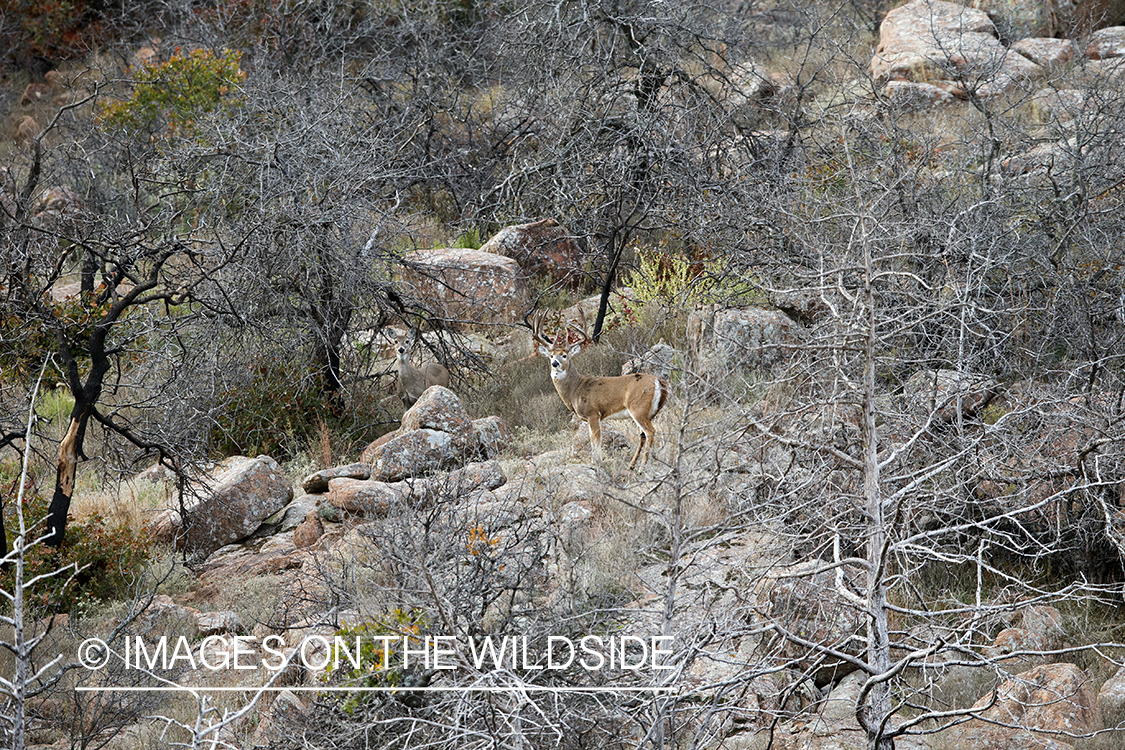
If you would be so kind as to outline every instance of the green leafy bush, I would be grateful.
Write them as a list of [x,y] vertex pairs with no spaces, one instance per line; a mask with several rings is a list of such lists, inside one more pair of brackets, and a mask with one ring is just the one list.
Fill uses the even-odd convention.
[[[403,638],[411,642],[411,649],[421,648],[421,639],[425,638],[429,623],[426,613],[418,609],[409,610],[397,609],[378,619],[338,630],[324,678],[332,683],[354,687],[398,687],[407,683],[409,674],[414,670],[405,662],[402,650]],[[343,710],[350,712],[371,697],[364,693],[356,693],[345,702]]]
[[[83,358],[88,354],[86,343],[112,307],[112,300],[98,301],[99,289],[92,292],[86,292],[59,300],[45,300],[42,306],[45,313],[41,318],[24,315],[10,308],[0,312],[0,339],[6,342],[0,350],[0,365],[20,379],[32,381],[46,358],[58,348],[58,331],[63,330],[74,354]],[[55,366],[47,370],[47,377],[60,380],[66,377],[61,368]]]
[[642,305],[656,301],[669,307],[690,308],[717,303],[740,304],[752,304],[762,300],[762,295],[751,278],[747,278],[727,268],[721,258],[689,258],[669,250],[663,240],[657,249],[639,249],[636,254],[637,268],[630,276],[626,284],[632,288],[634,299]]
[[270,455],[279,460],[291,458],[306,446],[310,439],[317,438],[318,424],[332,422],[320,382],[307,376],[307,372],[292,360],[286,361],[279,355],[259,357],[242,377],[229,378],[220,392],[218,401],[221,407],[215,415],[210,434],[210,443],[213,450],[222,455]]
[[108,105],[102,109],[101,121],[105,126],[152,129],[165,122],[173,132],[191,132],[196,117],[202,113],[213,111],[221,106],[236,106],[239,100],[233,95],[244,76],[239,68],[242,52],[227,50],[219,54],[206,50],[194,50],[186,54],[178,49],[167,62],[142,68],[136,76],[137,82],[131,97]]
[[453,244],[453,248],[478,250],[483,244],[480,237],[479,231],[476,227],[461,233],[455,240]]

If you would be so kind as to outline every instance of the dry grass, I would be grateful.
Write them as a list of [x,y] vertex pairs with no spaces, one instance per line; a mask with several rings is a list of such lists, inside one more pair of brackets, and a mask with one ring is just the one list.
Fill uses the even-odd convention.
[[145,480],[129,479],[110,485],[101,485],[92,472],[84,472],[79,475],[71,512],[79,521],[98,514],[111,526],[122,525],[139,532],[146,522],[150,522],[157,513],[173,504],[174,483],[164,481],[155,483]]
[[535,356],[498,364],[495,376],[464,400],[474,417],[493,415],[501,417],[513,431],[522,428],[555,432],[562,428],[569,420],[569,413],[559,398],[550,380],[548,363],[544,357]]

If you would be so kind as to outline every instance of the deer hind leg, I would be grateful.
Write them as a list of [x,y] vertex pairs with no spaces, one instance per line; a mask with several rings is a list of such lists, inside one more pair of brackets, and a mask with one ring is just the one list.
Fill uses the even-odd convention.
[[644,461],[642,461],[642,466],[647,463],[651,452],[652,445],[655,439],[655,429],[650,418],[645,414],[636,414],[630,413],[640,430],[640,439],[638,447],[634,456],[630,464],[630,469],[633,469],[641,455],[644,451]]

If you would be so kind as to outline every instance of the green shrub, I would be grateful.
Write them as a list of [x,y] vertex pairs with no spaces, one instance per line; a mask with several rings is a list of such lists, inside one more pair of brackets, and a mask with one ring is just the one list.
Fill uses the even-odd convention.
[[[26,381],[34,381],[44,361],[58,349],[58,330],[64,330],[73,354],[85,362],[88,355],[87,343],[99,325],[103,323],[113,304],[112,299],[98,303],[100,288],[92,292],[86,292],[61,300],[45,300],[40,315],[23,315],[9,307],[0,312],[0,339],[6,343],[0,350],[0,366],[16,377]],[[60,366],[53,362],[44,376],[51,380],[62,380],[67,376]],[[127,312],[122,318],[128,318]]]
[[75,404],[72,394],[66,389],[58,388],[56,389],[48,389],[42,392],[35,405],[35,411],[38,416],[51,422],[62,420],[68,420]]
[[241,52],[227,50],[220,54],[205,50],[194,50],[186,54],[178,50],[166,63],[145,67],[137,73],[135,90],[128,99],[107,105],[101,112],[101,122],[107,126],[127,128],[154,128],[162,119],[173,132],[191,131],[195,118],[202,113],[212,111],[222,105],[233,106],[239,101],[232,95],[244,76],[239,68]]
[[639,249],[636,254],[637,267],[628,279],[627,285],[632,288],[634,299],[641,304],[656,302],[670,308],[690,309],[704,305],[717,303],[734,304],[756,304],[764,299],[754,280],[727,267],[723,260],[715,258],[690,258],[668,250],[665,242],[655,249]]
[[280,355],[260,357],[244,376],[229,379],[219,394],[220,407],[214,418],[210,433],[211,449],[221,455],[269,455],[280,461],[292,458],[308,445],[311,440],[318,440],[319,424],[332,421],[319,379],[307,377],[307,372],[295,362],[282,360]]
[[[423,664],[416,669],[411,666],[404,666],[403,639],[411,641],[425,639],[429,625],[429,617],[420,609],[408,610],[397,609],[378,619],[338,630],[324,678],[334,684],[356,687],[397,687],[406,683],[411,672],[422,671]],[[341,707],[349,713],[371,697],[367,693],[354,693]],[[410,649],[421,648],[420,644],[413,644]]]
[[377,392],[366,383],[352,385],[341,397],[344,403],[335,409],[326,391],[324,380],[317,374],[310,373],[308,364],[290,352],[287,360],[285,353],[258,354],[239,372],[226,371],[219,386],[209,434],[210,447],[216,457],[266,454],[283,463],[304,453],[325,469],[337,456],[350,455],[389,429],[389,418]]
[[464,249],[479,249],[483,243],[480,238],[479,229],[473,228],[461,233],[456,239],[453,244],[453,248]]

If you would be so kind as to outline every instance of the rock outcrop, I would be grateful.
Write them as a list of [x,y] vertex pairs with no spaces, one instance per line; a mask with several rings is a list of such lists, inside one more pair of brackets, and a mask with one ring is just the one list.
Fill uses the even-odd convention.
[[939,420],[946,422],[954,421],[959,413],[966,417],[978,414],[998,392],[1000,385],[986,376],[944,369],[920,371],[909,377],[903,387],[903,393],[913,411],[924,417],[932,411]]
[[444,317],[483,324],[516,322],[522,314],[526,301],[524,276],[517,261],[507,257],[477,250],[445,248],[413,252],[403,258],[403,280],[411,286],[416,296],[439,308]]
[[688,346],[697,356],[704,373],[727,373],[733,370],[754,367],[769,367],[783,361],[788,353],[797,347],[799,342],[799,327],[781,311],[758,308],[728,309],[712,307],[693,311],[688,322]]
[[1006,92],[1025,82],[1043,75],[1043,69],[1027,58],[1005,47],[999,39],[993,22],[985,12],[942,0],[915,0],[888,12],[880,27],[880,41],[870,66],[875,82],[882,85],[890,81],[935,85],[958,97],[971,95],[988,96]]
[[216,472],[198,483],[193,483],[185,488],[183,504],[187,518],[182,518],[178,510],[167,510],[154,524],[166,538],[175,538],[190,557],[201,559],[224,546],[245,538],[254,532],[267,517],[282,509],[293,497],[292,486],[275,460],[267,456],[252,458],[238,456],[225,460]]
[[349,514],[370,517],[385,516],[393,504],[402,503],[418,508],[424,508],[442,498],[454,499],[468,495],[480,489],[493,490],[505,484],[508,479],[497,461],[488,461],[481,463],[472,463],[458,470],[436,476],[392,482],[341,478],[331,480],[326,497],[330,505]]
[[1067,747],[1065,742],[1097,730],[1101,725],[1090,675],[1075,665],[1068,663],[1056,663],[1037,667],[1010,678],[998,686],[995,693],[984,696],[972,707],[980,716],[948,731],[956,746],[989,748],[993,750],[1023,750],[1034,747]]
[[[862,577],[861,572],[850,566],[831,568],[817,561],[809,561],[763,576],[754,593],[759,609],[771,620],[779,623],[789,632],[842,653],[861,654],[866,650],[865,616],[857,601],[844,596],[841,592],[860,590],[858,582]],[[814,659],[807,649],[785,642],[784,649],[795,657],[809,659],[815,683],[824,684],[837,680],[855,669],[855,665],[846,661],[825,657]]]
[[525,276],[543,276],[553,283],[567,282],[581,269],[581,252],[571,233],[555,219],[549,218],[535,222],[505,227],[492,237],[480,248],[480,252],[504,256],[515,260]]

